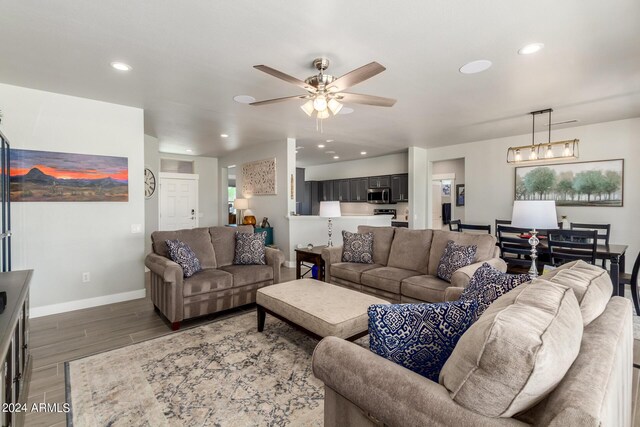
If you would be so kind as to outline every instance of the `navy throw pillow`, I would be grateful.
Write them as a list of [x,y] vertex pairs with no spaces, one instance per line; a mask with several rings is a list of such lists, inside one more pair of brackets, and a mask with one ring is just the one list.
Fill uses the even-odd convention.
[[343,245],[342,260],[343,262],[364,263],[369,264],[373,263],[373,242],[374,236],[373,232],[363,233],[354,233],[346,231],[343,231]]
[[182,267],[184,277],[188,278],[194,274],[202,270],[202,268],[199,260],[189,245],[184,242],[177,240],[166,240],[167,245],[170,258]]
[[532,279],[529,274],[510,274],[504,273],[485,262],[476,271],[470,280],[468,287],[460,294],[460,299],[464,299],[475,300],[478,305],[475,315],[474,321],[478,319],[491,303],[514,288],[523,283],[528,282]]
[[459,301],[430,304],[407,304],[373,305],[368,308],[369,324],[370,350],[379,355],[436,382],[443,366],[460,338],[472,323],[477,304],[474,300],[457,300]]
[[262,265],[266,264],[265,245],[267,231],[264,231],[259,233],[242,233],[236,232],[236,237],[235,252],[233,264],[238,265]]
[[451,277],[455,271],[473,263],[475,259],[477,249],[476,245],[465,246],[456,244],[453,240],[449,240],[441,258],[437,270],[437,277],[450,283]]

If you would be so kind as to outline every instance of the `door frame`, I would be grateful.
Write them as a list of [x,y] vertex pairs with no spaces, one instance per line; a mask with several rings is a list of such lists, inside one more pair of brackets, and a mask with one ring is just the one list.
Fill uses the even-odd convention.
[[199,227],[199,219],[200,215],[199,206],[199,175],[197,174],[174,173],[170,172],[158,172],[158,186],[159,184],[158,193],[158,227],[159,229],[161,224],[162,202],[162,192],[160,188],[162,185],[162,179],[180,179],[184,180],[195,181],[196,186],[195,203],[195,228]]

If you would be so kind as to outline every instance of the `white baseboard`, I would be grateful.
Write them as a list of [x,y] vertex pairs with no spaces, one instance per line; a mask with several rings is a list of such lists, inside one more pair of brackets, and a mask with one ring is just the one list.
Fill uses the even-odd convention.
[[285,267],[290,268],[295,268],[296,266],[296,265],[295,261],[285,261],[284,264]]
[[56,314],[83,309],[88,308],[125,301],[142,298],[146,297],[146,290],[143,289],[133,291],[109,295],[55,304],[30,308],[30,317],[34,318]]

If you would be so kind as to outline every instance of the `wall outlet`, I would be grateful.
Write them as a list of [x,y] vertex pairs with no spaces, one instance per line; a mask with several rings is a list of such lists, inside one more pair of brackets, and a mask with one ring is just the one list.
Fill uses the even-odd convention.
[[89,283],[90,281],[90,272],[85,272],[83,273],[82,274],[82,282],[85,283]]
[[131,227],[131,233],[133,234],[137,234],[142,233],[142,225],[140,224],[132,224]]

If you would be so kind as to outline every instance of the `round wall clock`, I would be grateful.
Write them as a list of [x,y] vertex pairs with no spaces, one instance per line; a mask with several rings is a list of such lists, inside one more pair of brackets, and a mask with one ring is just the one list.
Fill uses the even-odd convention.
[[155,176],[152,171],[148,168],[145,168],[144,174],[145,192],[145,196],[146,198],[150,198],[154,193],[156,189],[156,180]]

